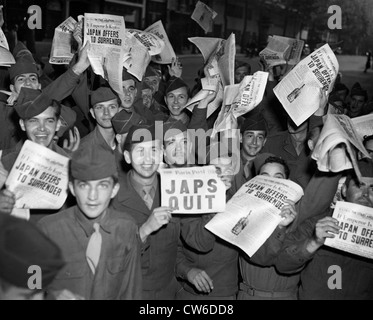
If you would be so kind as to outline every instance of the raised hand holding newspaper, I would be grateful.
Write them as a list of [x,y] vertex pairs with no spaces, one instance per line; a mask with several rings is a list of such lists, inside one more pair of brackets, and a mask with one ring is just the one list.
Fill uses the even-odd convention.
[[369,154],[362,143],[362,141],[355,129],[352,121],[348,116],[328,114],[325,118],[324,125],[319,137],[318,141],[312,154],[312,158],[317,161],[318,169],[325,172],[339,172],[354,168],[358,178],[361,180],[361,175],[356,158],[356,149],[360,151],[366,157],[370,158]]
[[333,238],[327,238],[324,245],[334,248],[360,256],[373,259],[373,208],[367,207],[352,203],[346,202],[337,202],[336,206],[333,213],[333,218],[337,219],[341,228],[340,233]]
[[303,189],[295,183],[289,180],[271,178],[264,176],[257,176],[246,183],[245,183],[227,204],[225,212],[217,214],[206,226],[207,229],[222,239],[239,247],[247,254],[251,257],[264,243],[270,236],[281,221],[280,213],[286,199],[298,202],[303,195]]
[[165,30],[161,20],[159,20],[144,30],[146,32],[154,34],[159,37],[163,41],[165,45],[163,50],[158,54],[152,56],[152,61],[157,63],[160,64],[171,64],[174,58],[176,61],[176,55]]
[[206,34],[211,31],[212,31],[213,27],[213,21],[216,17],[218,14],[212,9],[202,2],[198,1],[195,8],[194,12],[192,14],[191,18],[199,24],[201,28],[205,31]]
[[67,197],[68,183],[68,167],[69,159],[45,147],[28,140],[26,140],[9,175],[5,184],[7,189],[15,194],[16,200],[15,208],[22,209],[60,209],[63,205]]
[[216,170],[214,166],[206,166],[204,167],[195,167],[172,169],[160,169],[161,178],[162,202],[162,206],[173,208],[173,214],[205,214],[225,211],[226,201],[226,188],[224,184],[217,175]]
[[75,54],[72,51],[72,47],[73,33],[78,23],[76,20],[71,17],[69,17],[55,29],[52,45],[49,63],[54,64],[69,64]]
[[226,86],[224,92],[224,98],[223,105],[214,126],[211,136],[214,138],[217,132],[235,129],[238,127],[237,120],[238,117],[243,115],[252,110],[259,105],[263,98],[268,78],[268,72],[257,71],[253,76],[246,76],[241,83],[236,85]]
[[296,125],[299,126],[318,110],[322,96],[320,90],[324,91],[328,94],[332,91],[339,69],[339,65],[336,57],[328,44],[326,44],[315,51],[296,65],[282,80],[274,89],[274,92],[284,108]]
[[86,13],[84,20],[84,40],[83,47],[87,42],[91,43],[90,49],[88,56],[93,70],[96,74],[101,76],[108,81],[111,87],[119,96],[122,101],[124,100],[123,88],[122,87],[122,68],[124,57],[124,47],[125,31],[126,33],[124,18],[121,16],[109,15]]
[[[223,100],[225,86],[234,84],[234,67],[236,51],[235,38],[233,32],[227,40],[216,38],[205,38],[201,37],[189,38],[187,39],[194,44],[201,52],[204,58],[205,64],[204,70],[206,78],[216,78],[221,84],[215,99],[208,105],[207,116],[208,117],[220,107]],[[198,93],[187,103],[186,107],[192,111],[196,104],[208,95],[208,91],[204,89]]]
[[147,67],[151,60],[151,56],[155,56],[160,54],[163,50],[165,46],[164,41],[157,35],[149,32],[132,29],[128,29],[126,32],[125,50],[125,54],[124,65],[129,73],[133,75],[140,81],[142,81],[144,75]]

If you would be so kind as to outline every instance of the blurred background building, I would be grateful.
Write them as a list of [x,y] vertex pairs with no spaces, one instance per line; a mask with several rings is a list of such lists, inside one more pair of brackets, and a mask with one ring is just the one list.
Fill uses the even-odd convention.
[[[193,36],[202,36],[226,38],[234,31],[238,48],[243,53],[248,44],[260,50],[266,46],[268,35],[281,35],[305,40],[313,50],[319,43],[337,43],[343,40],[343,48],[346,52],[358,54],[364,52],[370,44],[368,37],[371,27],[367,25],[373,15],[373,1],[365,0],[242,0],[202,0],[218,13],[212,32],[206,34],[190,17],[198,0],[0,0],[4,6],[6,24],[5,28],[11,29],[16,28],[20,37],[34,37],[34,41],[41,42],[51,42],[55,27],[71,15],[76,19],[78,15],[82,15],[86,12],[93,12],[120,15],[125,16],[126,26],[130,28],[143,29],[158,20],[162,20],[175,51],[179,54],[187,50],[194,51],[187,38]],[[327,23],[329,16],[326,11],[330,3],[348,6],[343,12],[344,23],[350,23],[344,30],[328,30]],[[43,29],[31,32],[27,27],[27,8],[31,5],[39,5],[42,9],[42,19]],[[357,28],[355,23],[360,23],[361,27]],[[354,39],[353,32],[359,36]],[[359,8],[355,9],[358,2]]]

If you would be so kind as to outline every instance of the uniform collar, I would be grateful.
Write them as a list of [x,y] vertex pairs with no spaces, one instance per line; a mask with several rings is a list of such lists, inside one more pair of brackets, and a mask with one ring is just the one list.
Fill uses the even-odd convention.
[[109,234],[110,234],[113,226],[110,220],[111,210],[110,208],[107,208],[106,212],[104,216],[101,220],[97,220],[92,221],[86,217],[84,213],[82,212],[78,206],[76,206],[74,210],[74,212],[76,220],[81,227],[84,231],[87,237],[90,237],[95,231],[93,227],[93,223],[98,223],[103,231]]

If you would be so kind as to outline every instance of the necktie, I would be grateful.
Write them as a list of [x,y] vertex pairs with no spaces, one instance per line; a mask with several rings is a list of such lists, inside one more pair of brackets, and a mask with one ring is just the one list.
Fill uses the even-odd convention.
[[98,223],[94,223],[94,228],[95,232],[91,235],[87,248],[86,253],[86,258],[89,266],[93,274],[94,274],[98,264],[100,256],[102,243],[102,236],[100,233],[100,226]]
[[247,179],[251,178],[252,173],[252,169],[253,161],[247,161],[245,165],[244,166],[244,174],[246,179],[249,180]]
[[144,186],[143,188],[143,192],[144,194],[143,199],[149,210],[151,210],[153,203],[153,199],[151,195],[151,192],[152,186]]

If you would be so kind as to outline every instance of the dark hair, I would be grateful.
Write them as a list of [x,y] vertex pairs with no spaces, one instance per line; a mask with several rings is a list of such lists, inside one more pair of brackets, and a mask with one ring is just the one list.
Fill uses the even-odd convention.
[[290,170],[288,165],[286,161],[283,159],[279,157],[273,156],[269,156],[264,162],[259,169],[259,171],[260,171],[262,167],[266,164],[271,163],[277,163],[283,166],[284,168],[286,179],[288,179],[290,174]]
[[360,185],[360,182],[359,182],[357,177],[355,171],[351,169],[351,170],[348,171],[345,182],[346,187],[348,188],[349,185],[352,180],[354,181],[356,185]]
[[62,107],[61,103],[56,100],[53,99],[52,101],[52,105],[51,105],[54,109],[55,107],[55,114],[58,120],[60,118],[61,114]]

